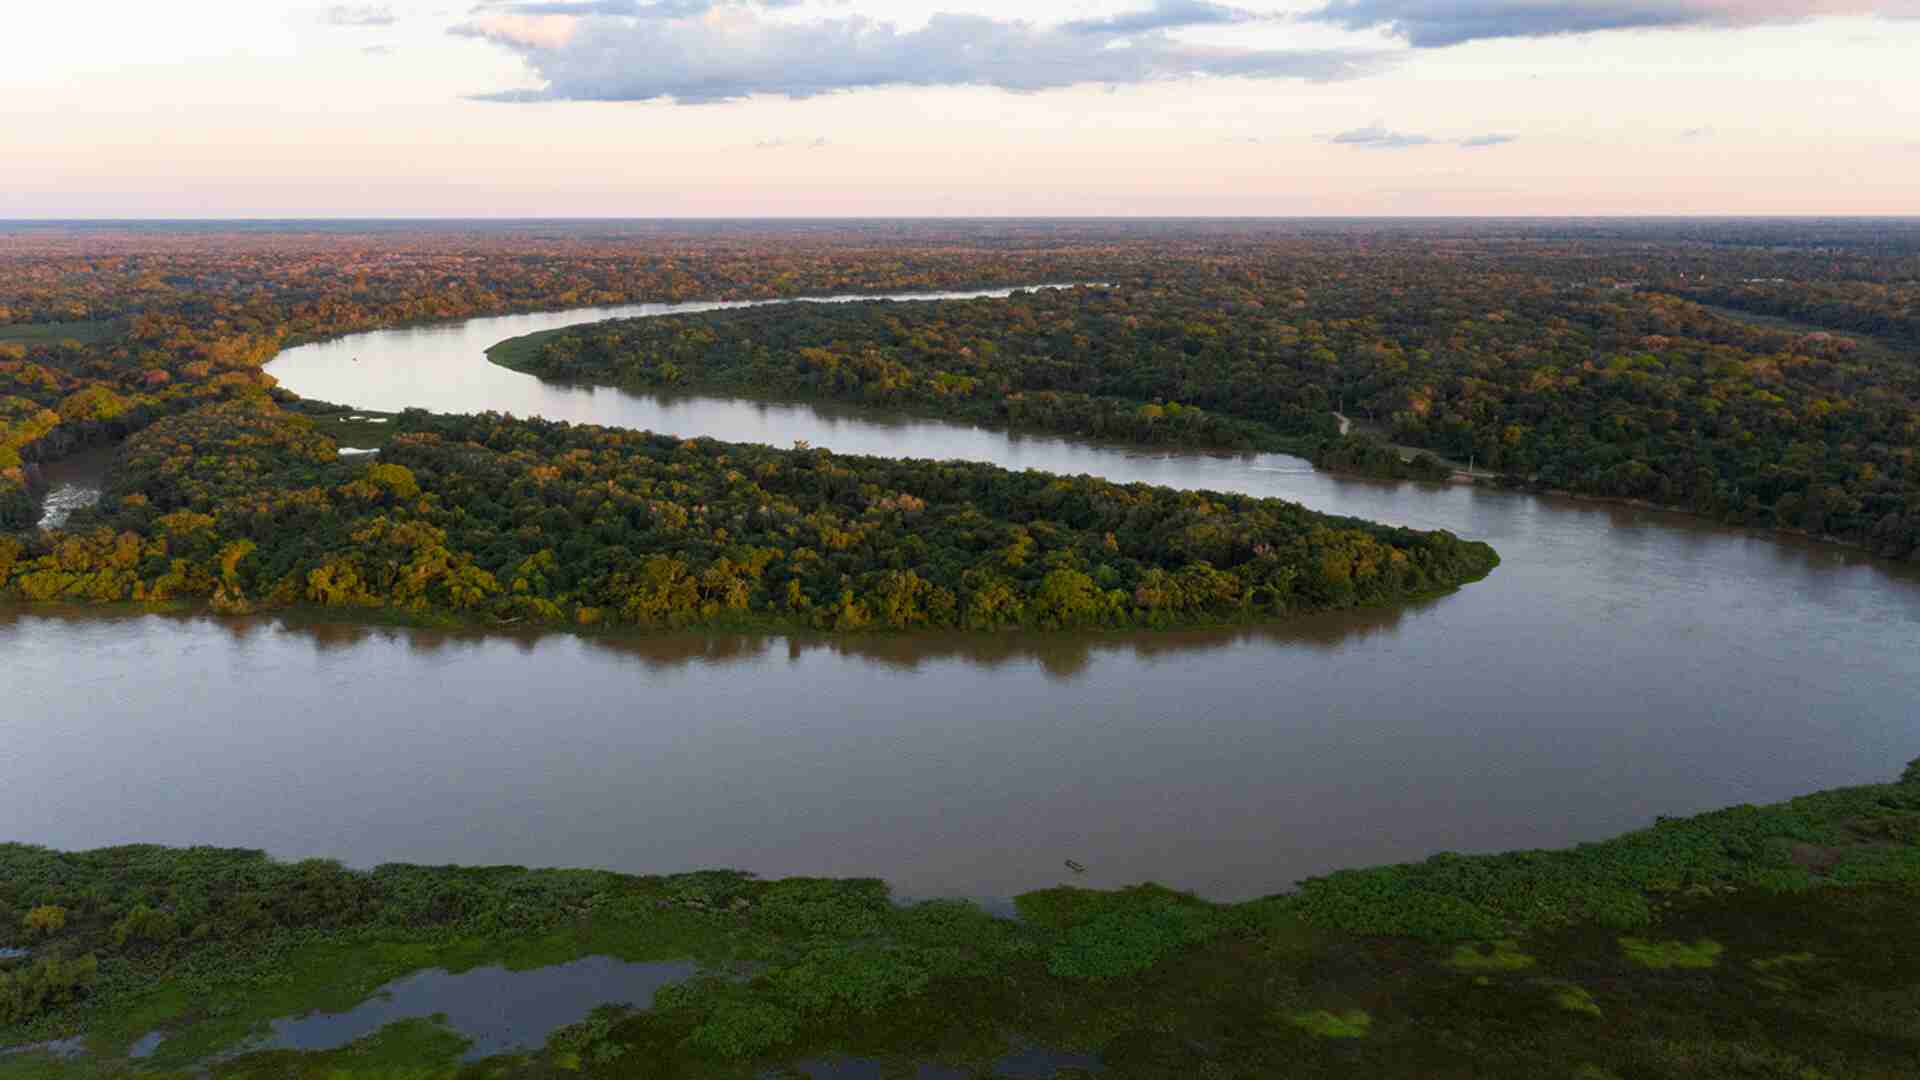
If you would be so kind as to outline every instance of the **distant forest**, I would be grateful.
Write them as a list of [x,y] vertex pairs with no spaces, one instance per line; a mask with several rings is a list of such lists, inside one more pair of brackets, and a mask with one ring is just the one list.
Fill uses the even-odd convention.
[[[1434,458],[1384,452],[1390,443],[1493,471],[1514,486],[1641,500],[1692,510],[1731,523],[1790,529],[1857,542],[1893,558],[1912,557],[1920,543],[1920,308],[1920,282],[1862,280],[1785,285],[1753,276],[1754,253],[1702,253],[1680,248],[1594,274],[1594,253],[1508,255],[1340,250],[1168,264],[1105,288],[1033,291],[1005,300],[883,302],[748,309],[588,325],[501,346],[496,360],[546,377],[624,385],[851,400],[1152,444],[1294,450],[1328,466],[1445,477]],[[1819,324],[1741,320],[1716,307]],[[1338,439],[1337,409],[1356,421],[1354,436]]]
[[[1920,226],[1846,221],[1554,222],[915,222],[196,228],[38,227],[7,232],[0,270],[0,595],[207,603],[235,611],[298,603],[489,619],[673,625],[764,619],[823,627],[1173,625],[1386,601],[1471,581],[1494,564],[1485,546],[1312,514],[1283,503],[1021,475],[987,468],[780,451],[489,417],[404,416],[379,458],[338,458],[331,410],[276,389],[261,367],[289,343],[370,328],[515,311],[646,300],[755,299],[1090,281],[1102,287],[1027,292],[1002,300],[784,306],[593,326],[507,345],[497,359],[556,378],[850,400],[1159,445],[1288,449],[1332,467],[1441,479],[1469,461],[1511,485],[1677,505],[1724,521],[1850,540],[1891,558],[1920,558],[1920,319]],[[54,531],[39,530],[40,464],[101,444],[119,447],[103,502]]]

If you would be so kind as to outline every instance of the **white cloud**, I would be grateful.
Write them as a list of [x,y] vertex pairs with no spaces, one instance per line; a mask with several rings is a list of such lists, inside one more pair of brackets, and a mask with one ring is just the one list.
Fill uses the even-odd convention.
[[349,27],[381,27],[393,25],[397,19],[389,6],[382,4],[351,5],[346,4],[337,4],[326,9],[321,16],[322,21],[330,25]]
[[1710,26],[1740,26],[1823,15],[1912,15],[1920,12],[1915,0],[1332,0],[1303,18],[1353,29],[1384,29],[1419,48],[1442,47],[1481,39],[1547,36],[1613,30]]
[[1341,132],[1330,137],[1332,143],[1366,149],[1401,149],[1429,145],[1437,141],[1428,135],[1393,131],[1378,124],[1368,127]]
[[766,19],[756,4],[702,5],[703,16],[557,15],[522,3],[515,11],[485,14],[454,28],[454,33],[483,39],[516,52],[546,84],[543,89],[481,96],[497,100],[670,100],[690,104],[732,100],[759,94],[805,98],[847,90],[885,87],[990,86],[1021,93],[1085,84],[1133,84],[1209,76],[1330,81],[1372,73],[1386,65],[1382,54],[1349,50],[1252,48],[1187,43],[1168,32],[1172,21],[1223,18],[1212,4],[1163,3],[1139,15],[1153,27],[1105,29],[1086,23],[1053,26],[978,15],[936,14],[918,29],[862,16]]

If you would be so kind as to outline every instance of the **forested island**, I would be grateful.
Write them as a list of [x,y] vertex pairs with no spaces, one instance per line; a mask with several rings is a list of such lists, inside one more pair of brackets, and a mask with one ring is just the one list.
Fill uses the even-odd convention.
[[[1911,915],[1920,881],[1920,760],[1895,781],[1688,817],[1574,849],[1432,859],[1310,878],[1297,891],[1229,906],[1149,885],[1109,893],[1063,886],[1019,896],[1017,921],[955,899],[896,904],[881,881],[801,878],[767,881],[726,869],[652,878],[601,871],[392,866],[356,871],[328,861],[278,862],[252,851],[126,847],[78,853],[0,844],[0,1046],[27,1046],[0,1061],[5,1079],[125,1076],[302,1077],[799,1076],[801,1063],[853,1058],[880,1075],[913,1075],[916,1064],[938,1063],[959,1075],[1510,1077],[1805,1078],[1909,1075],[1920,1054],[1920,933]],[[473,1036],[428,1015],[397,1019],[341,1046],[259,1048],[271,1020],[321,1008],[344,1011],[408,972],[501,965],[527,972],[589,956],[684,964],[643,1009],[613,1001],[519,1050],[469,1059]],[[1019,1047],[1040,1047],[1063,1067],[1001,1073]]]
[[962,463],[853,457],[500,417],[402,414],[377,458],[348,456],[313,421],[262,396],[209,405],[158,420],[128,440],[99,508],[77,514],[57,540],[0,539],[0,595],[32,600],[203,601],[229,613],[307,605],[409,616],[647,628],[775,623],[839,631],[864,629],[1165,626],[1260,619],[1423,596],[1485,576],[1498,561],[1486,544],[1321,515],[1279,500],[1128,485]]

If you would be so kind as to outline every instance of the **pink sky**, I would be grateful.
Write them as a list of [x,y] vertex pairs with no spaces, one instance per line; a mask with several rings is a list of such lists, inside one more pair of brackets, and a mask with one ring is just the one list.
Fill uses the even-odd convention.
[[282,4],[200,0],[189,7],[113,2],[10,14],[10,39],[30,43],[0,69],[1,217],[1531,214],[1684,213],[1920,214],[1920,21],[1915,5],[1816,0],[1580,0],[1576,3],[1364,0],[1285,6],[1176,0],[954,1],[937,9],[871,0],[769,6],[749,0],[636,0],[627,14],[558,15],[433,2]]

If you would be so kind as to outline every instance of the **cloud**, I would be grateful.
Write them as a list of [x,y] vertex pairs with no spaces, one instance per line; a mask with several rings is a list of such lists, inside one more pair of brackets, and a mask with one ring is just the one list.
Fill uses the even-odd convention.
[[1351,30],[1383,29],[1419,48],[1443,47],[1483,39],[1560,35],[1612,30],[1714,26],[1742,26],[1828,14],[1879,14],[1910,13],[1916,9],[1910,0],[1557,0],[1330,0],[1323,6],[1302,16],[1307,20],[1335,24]]
[[361,53],[372,56],[382,56],[389,55],[393,51],[390,46],[383,44],[375,44],[362,47]]
[[1366,149],[1401,149],[1429,145],[1436,141],[1427,135],[1391,131],[1380,125],[1341,132],[1330,137],[1332,143]]
[[390,7],[383,4],[353,5],[338,4],[325,9],[321,17],[323,22],[330,25],[348,27],[382,27],[394,24],[396,19]]
[[772,137],[758,141],[754,144],[754,148],[760,150],[787,149],[797,148],[802,149],[822,149],[831,145],[827,137],[820,136],[811,138]]
[[476,15],[494,14],[542,16],[612,16],[649,19],[698,17],[725,7],[754,7],[776,9],[797,7],[809,0],[489,0],[472,9]]
[[1703,140],[1713,137],[1715,130],[1710,126],[1702,126],[1683,130],[1678,137],[1683,140],[1692,141]]
[[1107,17],[1072,21],[1061,25],[1064,31],[1079,33],[1123,35],[1191,26],[1242,23],[1265,17],[1248,11],[1202,0],[1156,0],[1151,8]]
[[[1177,40],[1163,29],[1118,34],[965,14],[935,14],[919,29],[901,30],[896,24],[856,15],[799,21],[763,18],[754,5],[735,4],[704,17],[641,18],[520,13],[485,14],[452,29],[454,33],[490,41],[520,55],[546,85],[540,91],[512,91],[480,97],[502,101],[553,100],[635,101],[669,99],[684,104],[711,103],[761,94],[806,98],[848,90],[889,87],[984,86],[1028,93],[1087,83],[1121,85],[1206,76],[1327,81],[1367,75],[1386,65],[1384,56],[1350,50],[1270,49],[1196,45]],[[1188,13],[1192,6],[1176,2],[1144,14]]]
[[1516,141],[1519,136],[1497,133],[1490,133],[1451,139],[1442,139],[1422,133],[1394,131],[1377,122],[1370,126],[1346,131],[1327,137],[1330,143],[1363,149],[1391,150],[1440,145],[1451,145],[1463,148],[1475,149],[1503,145]]

